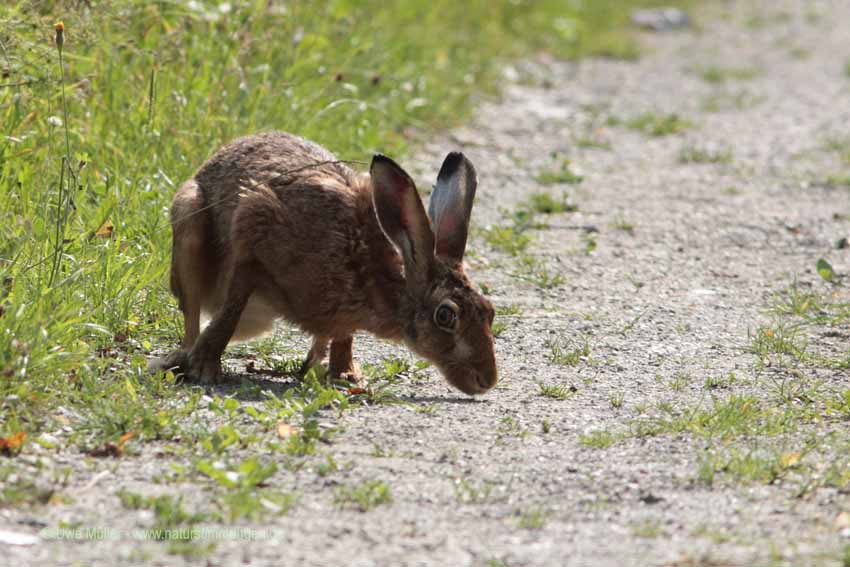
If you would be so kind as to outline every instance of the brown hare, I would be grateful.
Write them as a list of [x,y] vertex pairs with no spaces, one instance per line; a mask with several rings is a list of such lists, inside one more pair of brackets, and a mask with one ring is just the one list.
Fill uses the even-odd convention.
[[[441,167],[427,214],[410,176],[387,156],[375,155],[368,174],[354,172],[323,147],[293,135],[275,132],[237,139],[217,152],[177,192],[172,206],[173,246],[171,285],[184,317],[185,333],[181,348],[152,367],[180,369],[188,378],[208,383],[220,380],[222,352],[231,340],[244,340],[270,331],[275,319],[283,317],[314,337],[304,368],[325,360],[329,346],[329,372],[335,377],[357,381],[361,378],[352,357],[352,334],[363,329],[383,338],[403,341],[412,351],[437,365],[450,383],[466,394],[480,394],[492,388],[498,381],[491,326],[495,314],[490,302],[476,291],[465,274],[462,263],[477,180],[473,165],[460,153],[449,153]],[[201,332],[201,314],[212,318]]]

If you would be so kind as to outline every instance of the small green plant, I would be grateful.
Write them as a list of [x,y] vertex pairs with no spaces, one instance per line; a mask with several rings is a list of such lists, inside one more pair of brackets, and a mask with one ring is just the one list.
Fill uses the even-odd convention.
[[576,139],[576,146],[580,148],[584,148],[604,150],[612,150],[612,145],[609,141],[597,136],[586,136]]
[[540,395],[558,400],[565,400],[570,397],[576,392],[576,388],[573,386],[559,385],[561,384],[549,385],[539,383]]
[[807,346],[801,339],[797,330],[780,322],[774,326],[760,326],[751,337],[750,344],[750,351],[758,357],[761,364],[765,364],[769,360],[771,355],[784,355],[798,361],[804,360],[807,356]]
[[567,212],[575,212],[578,208],[575,204],[569,203],[567,192],[562,192],[560,199],[557,199],[547,192],[538,192],[532,194],[529,198],[528,206],[534,212],[544,214],[553,214]]
[[315,468],[316,472],[320,477],[324,477],[335,472],[339,470],[339,467],[334,457],[329,452],[326,456],[325,462],[317,464]]
[[506,305],[501,305],[496,307],[496,314],[500,316],[517,316],[521,314],[521,309],[519,305],[513,303]]
[[627,121],[626,124],[629,128],[640,131],[650,136],[659,137],[678,133],[683,131],[691,126],[690,122],[682,118],[677,114],[659,115],[652,112],[648,112],[637,116]]
[[835,174],[827,177],[825,180],[826,185],[830,186],[839,187],[850,187],[850,174]]
[[551,422],[547,419],[543,419],[541,423],[541,430],[543,434],[547,434],[550,433],[551,429]]
[[838,155],[839,159],[846,164],[850,166],[850,137],[846,136],[836,136],[834,135],[827,138],[825,142],[825,149]]
[[665,534],[659,522],[655,520],[646,520],[632,527],[632,532],[636,537],[645,538],[656,538]]
[[699,164],[713,164],[730,163],[732,160],[732,152],[728,149],[705,146],[687,145],[680,150],[679,159],[680,163],[686,164],[690,163]]
[[506,436],[524,438],[528,436],[529,432],[523,428],[519,421],[515,418],[509,415],[505,415],[500,421],[499,425],[496,430],[499,436],[502,437]]
[[622,392],[618,392],[611,395],[609,399],[609,402],[612,408],[619,409],[623,407],[624,401],[624,395]]
[[733,80],[750,80],[760,75],[762,71],[753,67],[722,67],[710,65],[698,68],[697,71],[701,78],[708,83],[718,84]]
[[700,107],[701,111],[713,113],[730,110],[742,110],[754,107],[762,103],[766,100],[764,96],[755,95],[745,90],[741,90],[736,92],[715,92],[705,96],[701,100]]
[[598,246],[597,237],[596,233],[592,232],[587,232],[582,235],[582,240],[584,244],[583,253],[586,255],[590,255],[594,253]]
[[548,520],[549,514],[545,509],[538,507],[534,507],[519,514],[518,525],[521,529],[532,530],[537,530],[542,529]]
[[575,366],[581,363],[590,363],[591,349],[587,340],[580,344],[576,345],[574,340],[563,337],[545,341],[545,346],[550,349],[549,359],[552,363],[564,366]]
[[492,335],[497,338],[500,337],[507,328],[507,324],[502,321],[494,321],[491,327]]
[[691,381],[691,377],[688,373],[684,372],[676,372],[671,379],[669,383],[670,388],[674,391],[682,391]]
[[335,501],[338,506],[342,508],[352,508],[362,512],[366,512],[378,506],[388,504],[392,502],[391,490],[388,484],[382,481],[376,480],[370,480],[353,487],[345,486],[338,488],[335,497]]
[[507,226],[495,225],[487,228],[483,230],[483,236],[487,243],[493,248],[513,256],[521,255],[527,248],[531,241],[531,237],[519,230],[514,226]]
[[571,162],[567,159],[562,159],[557,167],[554,169],[541,172],[535,178],[537,182],[543,185],[568,184],[577,184],[582,182],[584,178],[583,176],[574,172],[571,168]]
[[618,214],[615,218],[613,222],[613,226],[617,229],[627,233],[633,235],[635,231],[635,225],[632,223],[626,220],[622,214]]
[[704,389],[709,390],[728,389],[732,387],[737,381],[736,377],[734,372],[730,371],[727,375],[711,375],[706,378],[704,384]]
[[551,289],[560,285],[565,281],[561,274],[551,271],[543,261],[529,254],[524,254],[517,259],[517,270],[512,275],[518,279],[524,280],[530,282],[543,289]]
[[582,446],[599,449],[603,449],[613,446],[617,441],[617,436],[611,432],[606,430],[595,430],[579,436],[579,442]]
[[492,493],[494,487],[494,483],[488,481],[472,482],[462,478],[455,479],[454,487],[455,499],[462,504],[480,504],[488,501]]

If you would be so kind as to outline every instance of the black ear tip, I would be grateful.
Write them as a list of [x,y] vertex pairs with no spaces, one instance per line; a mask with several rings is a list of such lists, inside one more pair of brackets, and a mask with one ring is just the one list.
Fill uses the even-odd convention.
[[469,160],[460,152],[450,152],[443,161],[443,165],[440,169],[440,173],[437,175],[437,179],[444,179],[453,175],[460,169],[461,164],[465,163],[469,164]]
[[393,160],[387,156],[381,153],[377,153],[373,155],[370,167],[371,170],[375,165],[380,164],[392,165],[397,166]]
[[404,169],[399,166],[395,161],[383,154],[375,153],[370,166],[370,174],[375,178],[391,179],[396,183],[403,182],[413,186],[413,181]]

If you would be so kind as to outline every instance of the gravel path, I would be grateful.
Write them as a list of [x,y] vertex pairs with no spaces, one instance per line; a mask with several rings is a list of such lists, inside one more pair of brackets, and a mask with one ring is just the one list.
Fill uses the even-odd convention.
[[[496,306],[518,305],[496,345],[503,383],[482,399],[472,400],[450,389],[431,369],[393,388],[410,403],[369,406],[340,414],[342,431],[328,448],[340,470],[320,477],[314,461],[297,471],[279,470],[270,483],[302,495],[291,512],[253,526],[280,530],[274,542],[224,542],[203,559],[163,554],[161,544],[124,542],[45,542],[3,553],[0,562],[8,565],[158,563],[321,565],[840,565],[847,542],[835,520],[850,507],[848,494],[826,486],[799,496],[798,482],[746,482],[721,476],[712,484],[699,481],[700,461],[714,444],[693,434],[634,435],[624,433],[662,411],[688,412],[736,394],[768,399],[781,370],[760,371],[747,347],[776,295],[795,280],[819,290],[825,285],[813,270],[816,258],[828,257],[839,272],[847,267],[847,252],[834,249],[834,241],[850,232],[850,192],[823,182],[843,167],[825,140],[850,134],[850,80],[843,71],[850,54],[850,3],[841,0],[721,3],[698,17],[698,29],[643,36],[645,56],[638,62],[591,60],[571,64],[539,59],[507,70],[510,84],[500,102],[483,104],[470,124],[429,143],[409,166],[418,180],[431,180],[446,150],[460,146],[478,166],[480,177],[470,269],[476,282],[486,284]],[[60,520],[129,528],[144,522],[140,512],[123,510],[115,494],[121,487],[142,493],[179,492],[199,507],[205,497],[189,484],[156,484],[171,471],[172,452],[146,445],[140,456],[111,461],[64,455],[53,466],[75,468],[74,503],[52,507],[38,519],[54,527]],[[488,246],[484,231],[536,191],[560,192],[563,187],[579,210],[547,217],[548,227],[535,230],[528,251],[565,282],[548,290],[513,276],[516,260]],[[372,478],[388,483],[394,501],[364,513],[335,506],[335,490]],[[628,126],[645,112],[661,118],[674,114],[686,123],[680,132],[655,137]],[[408,356],[401,348],[364,337],[354,343],[360,362],[376,362],[386,355]],[[540,186],[537,174],[559,167],[564,158],[585,179],[577,185]],[[553,340],[582,353],[568,366],[551,362]],[[821,335],[823,352],[846,352],[847,336]],[[811,369],[823,384],[841,385],[847,370]],[[730,375],[737,381],[721,393],[706,390],[706,378]],[[25,513],[5,510],[0,525],[22,532]],[[304,338],[283,332],[278,348],[303,349]],[[539,384],[564,387],[564,400],[541,395]],[[620,437],[609,447],[590,446],[609,433]],[[800,437],[763,442],[794,444]]]

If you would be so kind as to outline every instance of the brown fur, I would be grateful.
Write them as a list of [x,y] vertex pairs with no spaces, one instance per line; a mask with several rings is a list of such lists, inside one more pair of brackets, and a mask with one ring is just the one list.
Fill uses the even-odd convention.
[[[275,318],[283,317],[315,337],[305,365],[323,361],[330,345],[330,371],[335,375],[357,380],[359,374],[352,358],[352,333],[363,329],[383,338],[404,341],[413,351],[434,362],[452,384],[467,393],[480,393],[495,385],[497,378],[491,329],[493,306],[472,288],[457,259],[439,259],[425,246],[412,265],[387,236],[394,220],[384,213],[384,226],[376,214],[373,179],[342,164],[324,148],[293,135],[275,132],[237,139],[217,152],[176,192],[172,209],[173,243],[171,286],[184,315],[185,333],[181,349],[169,356],[161,366],[179,366],[189,376],[207,382],[220,379],[220,357],[229,341],[250,338],[271,330]],[[399,187],[399,200],[391,190],[389,204],[402,206],[398,222],[407,239],[433,247],[430,225],[414,189]],[[433,310],[448,297],[459,307],[459,323],[452,334],[435,326]],[[410,179],[402,170],[386,159],[376,171],[388,171],[392,184]],[[212,319],[208,326],[200,332],[202,314]],[[424,221],[411,225],[419,214]]]

